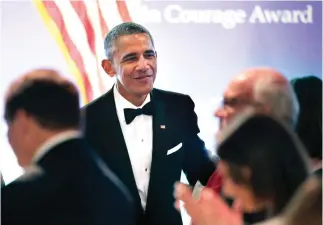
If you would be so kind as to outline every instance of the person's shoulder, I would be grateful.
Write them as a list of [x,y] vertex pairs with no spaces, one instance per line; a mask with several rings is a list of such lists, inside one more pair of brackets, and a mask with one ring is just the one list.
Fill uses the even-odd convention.
[[81,112],[85,114],[86,112],[86,116],[91,115],[92,112],[96,113],[94,114],[98,113],[99,110],[100,112],[100,108],[105,106],[104,105],[110,100],[108,99],[113,99],[113,89],[110,89],[110,90],[97,98],[93,100],[81,107]]
[[30,189],[38,184],[40,180],[44,178],[45,174],[44,170],[41,167],[37,166],[32,166],[28,168],[27,168],[24,174],[19,177],[7,185],[2,188],[1,191],[2,193],[13,192],[22,194],[26,192],[21,191]]
[[191,99],[189,95],[177,92],[163,90],[161,89],[154,88],[152,94],[153,92],[153,96],[155,96],[160,99],[162,99],[168,101],[178,102],[189,101],[187,100]]
[[26,168],[24,174],[17,178],[13,183],[29,183],[34,182],[41,178],[45,175],[45,172],[43,168],[37,165],[33,165],[31,166]]
[[104,102],[108,100],[110,95],[110,97],[112,96],[113,98],[113,88],[110,89],[110,90],[100,96],[95,99],[94,99],[86,104],[80,109],[83,110],[90,110],[100,105]]

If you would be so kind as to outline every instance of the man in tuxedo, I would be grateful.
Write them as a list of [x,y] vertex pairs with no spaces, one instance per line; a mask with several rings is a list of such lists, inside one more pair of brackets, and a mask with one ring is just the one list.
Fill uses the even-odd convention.
[[98,225],[133,224],[133,210],[131,197],[122,184],[85,142],[81,136],[79,130],[81,120],[79,108],[79,99],[77,90],[73,84],[59,75],[55,70],[39,69],[28,73],[11,85],[7,93],[5,101],[5,119],[8,125],[8,139],[17,157],[20,166],[25,169],[25,174],[1,189],[1,216],[3,225],[20,225],[24,224],[45,225]]
[[157,70],[157,57],[152,36],[147,29],[135,23],[127,22],[114,27],[107,35],[104,43],[106,58],[102,62],[103,69],[110,76],[116,78],[116,82],[112,89],[91,103],[84,107],[83,111],[86,115],[86,124],[85,133],[88,141],[127,187],[134,198],[136,211],[136,224],[173,225],[178,225],[182,224],[180,213],[174,208],[174,199],[173,195],[174,183],[180,179],[181,171],[184,171],[190,184],[194,185],[198,180],[204,185],[214,170],[214,164],[208,157],[204,143],[198,136],[199,130],[193,102],[189,96],[182,94],[165,91],[153,88]]

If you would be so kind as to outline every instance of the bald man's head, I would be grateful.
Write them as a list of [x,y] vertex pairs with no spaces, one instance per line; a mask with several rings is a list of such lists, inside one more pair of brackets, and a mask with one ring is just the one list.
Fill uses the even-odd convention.
[[39,123],[45,127],[53,129],[68,126],[77,127],[79,122],[79,100],[77,88],[72,83],[57,72],[57,71],[49,69],[38,69],[29,72],[21,76],[10,85],[5,96],[5,118],[8,123],[15,119],[16,113],[20,111],[23,111],[38,120]]
[[267,114],[276,118],[293,126],[296,122],[298,113],[298,103],[295,95],[288,81],[283,74],[273,68],[263,67],[259,67],[255,68],[251,68],[244,71],[237,75],[229,84],[224,94],[224,99],[223,106],[216,111],[215,116],[220,119],[220,130],[224,126],[235,116],[245,109],[250,108],[258,112]]
[[5,99],[6,101],[12,97],[18,94],[26,88],[26,87],[35,82],[43,82],[54,83],[58,85],[67,86],[69,86],[70,91],[76,93],[78,92],[76,88],[71,82],[61,75],[58,71],[51,69],[37,69],[28,72],[24,74],[20,77],[11,83],[5,95]]
[[23,167],[30,165],[36,150],[46,141],[50,138],[59,133],[72,130],[75,131],[79,129],[80,122],[79,99],[78,92],[75,86],[56,71],[47,69],[38,69],[26,73],[11,84],[6,94],[5,101],[5,111],[4,116],[8,126],[8,136],[9,142],[17,157],[19,165]]
[[[259,67],[255,68],[251,68],[244,71],[239,74],[230,82],[229,87],[232,85],[239,86],[238,88],[246,92],[251,93],[257,92],[257,88],[263,84],[269,84],[282,87],[285,88],[289,86],[289,82],[282,73],[272,68],[264,67]],[[253,98],[253,93],[251,97]]]
[[240,77],[245,77],[252,82],[260,78],[267,77],[269,77],[277,82],[281,83],[282,84],[286,84],[290,83],[288,81],[282,73],[272,68],[268,67],[254,67],[256,68],[251,68],[244,71],[237,76],[237,78]]

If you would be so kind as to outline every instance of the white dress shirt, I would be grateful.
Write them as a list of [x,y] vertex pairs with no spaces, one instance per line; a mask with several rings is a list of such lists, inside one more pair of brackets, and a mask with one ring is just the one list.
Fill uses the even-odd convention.
[[115,84],[114,89],[114,97],[116,108],[117,113],[130,159],[133,172],[138,190],[140,196],[143,209],[145,209],[146,205],[147,198],[151,164],[152,156],[152,138],[153,134],[152,127],[152,116],[144,115],[137,116],[130,124],[126,124],[124,113],[124,108],[132,108],[134,109],[141,108],[150,101],[150,95],[147,95],[147,97],[142,105],[138,107],[134,105],[124,98],[118,91]]
[[80,132],[76,131],[66,131],[58,134],[52,137],[43,143],[35,152],[33,159],[33,163],[34,163],[38,161],[54,147],[68,140],[81,137],[81,136]]

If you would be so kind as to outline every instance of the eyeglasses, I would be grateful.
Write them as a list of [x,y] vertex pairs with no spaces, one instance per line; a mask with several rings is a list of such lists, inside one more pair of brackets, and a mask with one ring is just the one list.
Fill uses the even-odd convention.
[[261,107],[264,105],[261,103],[244,99],[242,98],[234,97],[232,98],[224,98],[222,102],[222,107],[225,108],[237,108],[243,106],[248,106]]

